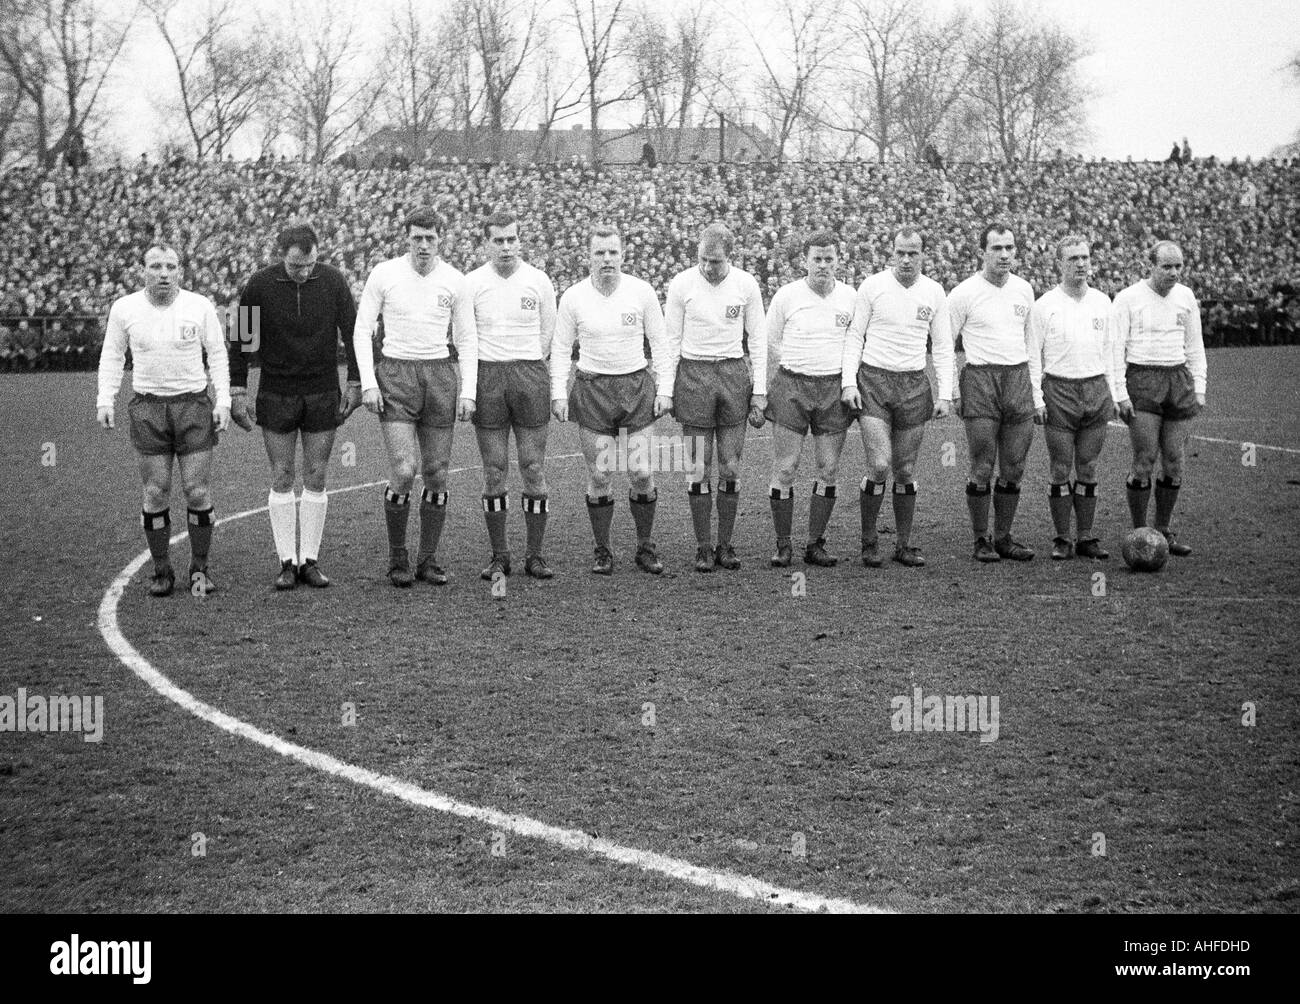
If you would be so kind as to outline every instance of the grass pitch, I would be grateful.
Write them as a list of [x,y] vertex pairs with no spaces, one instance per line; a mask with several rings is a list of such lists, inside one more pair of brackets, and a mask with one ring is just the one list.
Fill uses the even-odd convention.
[[[922,457],[916,533],[927,567],[866,570],[856,563],[861,445],[852,431],[840,468],[841,497],[828,534],[839,568],[770,570],[769,429],[750,434],[735,543],[743,569],[698,576],[683,474],[662,475],[656,532],[667,572],[656,579],[635,570],[625,481],[616,479],[615,576],[593,577],[575,426],[552,426],[547,554],[558,577],[542,584],[515,573],[500,600],[477,577],[488,553],[473,432],[458,427],[442,560],[452,584],[399,591],[387,585],[380,486],[333,495],[321,560],[334,586],[279,594],[265,513],[219,526],[210,563],[219,593],[151,601],[137,577],[119,607],[121,630],[151,663],[200,699],[277,736],[465,801],[809,892],[905,911],[1296,911],[1298,859],[1297,513],[1300,509],[1300,350],[1213,350],[1209,407],[1196,424],[1175,526],[1196,551],[1154,575],[1130,574],[1117,553],[1126,522],[1127,432],[1113,428],[1102,461],[1098,524],[1111,561],[1051,563],[1045,448],[1038,434],[1025,479],[1016,535],[1040,552],[1028,565],[973,563],[964,497],[967,452],[957,419],[930,424]],[[143,549],[136,468],[125,427],[109,435],[93,426],[93,373],[0,377],[3,414],[0,601],[6,642],[0,693],[104,695],[104,741],[86,744],[78,734],[0,733],[0,909],[21,911],[474,910],[645,911],[764,910],[762,905],[417,808],[295,764],[200,721],[148,689],[108,651],[95,625],[100,598],[119,570]],[[1001,716],[996,743],[971,733],[893,731],[891,700],[923,694],[998,696]],[[214,492],[219,516],[264,506],[268,484],[261,437],[231,430],[215,454]],[[385,479],[377,422],[361,411],[338,433],[330,489]],[[808,452],[796,495],[796,544],[806,517],[811,469]],[[511,494],[511,543],[523,558],[517,476]],[[185,513],[177,483],[172,515],[179,530]]]

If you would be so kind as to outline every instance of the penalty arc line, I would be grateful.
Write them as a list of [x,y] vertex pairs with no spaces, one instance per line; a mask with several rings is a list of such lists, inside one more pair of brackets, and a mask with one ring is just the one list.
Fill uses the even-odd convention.
[[[489,807],[473,805],[402,780],[342,761],[333,756],[294,744],[197,699],[156,668],[121,634],[116,611],[127,584],[151,556],[146,549],[119,572],[104,594],[98,613],[98,629],[113,654],[152,690],[205,722],[326,774],[358,784],[412,805],[471,820],[499,830],[663,875],[673,879],[740,898],[809,912],[852,913],[883,913],[888,911],[862,904],[781,887],[746,875],[704,867],[659,853],[629,847],[576,830],[561,828],[527,816],[510,814]],[[215,522],[219,525],[268,511],[265,507],[234,513]],[[330,495],[375,486],[383,481],[335,489]],[[479,469],[475,466],[450,470],[449,474]],[[572,454],[548,459],[568,459],[582,454]],[[178,533],[171,543],[178,543],[185,536]]]

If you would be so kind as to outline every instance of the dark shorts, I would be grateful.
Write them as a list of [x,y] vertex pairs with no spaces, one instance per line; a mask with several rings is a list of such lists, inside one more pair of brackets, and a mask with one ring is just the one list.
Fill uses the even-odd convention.
[[161,396],[136,393],[129,402],[130,436],[133,447],[142,455],[168,455],[183,456],[210,450],[217,446],[218,436],[212,414],[213,406],[206,390],[172,396]]
[[1016,365],[1002,365],[996,364],[980,365],[968,364],[963,368],[959,380],[959,392],[961,400],[961,416],[964,420],[981,419],[995,420],[1003,424],[1016,424],[1032,420],[1036,412],[1027,362]]
[[581,427],[602,435],[617,436],[621,428],[632,434],[655,423],[654,408],[655,386],[647,368],[629,374],[617,375],[594,374],[578,370],[569,398],[569,417]]
[[780,366],[771,379],[765,416],[773,423],[802,434],[824,435],[844,433],[854,420],[853,412],[841,401],[840,374],[813,376],[796,373]]
[[1129,364],[1126,370],[1126,383],[1132,406],[1135,410],[1160,415],[1163,419],[1173,421],[1185,421],[1195,417],[1201,409],[1196,400],[1193,379],[1186,365],[1164,366]]
[[338,411],[341,401],[341,391],[336,390],[304,395],[286,395],[259,390],[255,406],[257,424],[267,431],[283,434],[301,431],[312,433],[332,431],[338,427]]
[[449,358],[430,360],[408,360],[383,357],[376,367],[376,377],[383,400],[383,409],[379,419],[384,422],[404,422],[447,429],[455,424],[458,399],[459,379],[457,365]]
[[1044,374],[1042,380],[1042,390],[1046,408],[1046,424],[1063,430],[1076,431],[1106,425],[1114,416],[1114,405],[1106,379],[1103,375],[1084,378],[1066,378]]
[[703,428],[727,427],[742,424],[748,417],[754,380],[744,357],[714,361],[681,359],[678,364],[673,401],[675,418],[684,426]]
[[479,361],[478,366],[476,410],[473,422],[477,427],[490,430],[512,428],[538,428],[547,424],[550,417],[550,382],[547,364],[542,360],[517,360],[513,361]]
[[863,402],[861,417],[871,417],[883,420],[893,429],[906,430],[922,425],[933,416],[934,408],[933,392],[925,371],[893,371],[861,363],[857,376],[857,387]]

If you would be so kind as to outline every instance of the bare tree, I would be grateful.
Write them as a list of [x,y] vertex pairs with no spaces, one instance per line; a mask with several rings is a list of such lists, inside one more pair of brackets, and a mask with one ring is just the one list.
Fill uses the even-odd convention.
[[385,94],[385,106],[389,119],[401,133],[413,151],[420,155],[426,150],[434,132],[448,123],[452,113],[449,92],[453,66],[444,58],[447,32],[444,23],[429,25],[419,16],[414,0],[406,0],[404,8],[395,13],[382,50],[390,55],[391,83]]
[[102,88],[122,51],[140,9],[138,4],[113,4],[105,0],[0,0],[0,21],[5,27],[0,36],[0,66],[18,95],[10,98],[17,125],[20,115],[24,122],[30,155],[40,165],[52,168],[69,148],[80,148],[93,119]]
[[356,11],[337,0],[316,0],[309,9],[296,9],[290,15],[296,31],[288,52],[285,70],[286,114],[305,158],[317,164],[327,160],[352,137],[374,107],[382,93],[382,75],[365,70],[365,55],[356,44],[358,29]]
[[261,105],[273,97],[281,56],[271,31],[264,25],[240,25],[238,5],[232,0],[210,0],[205,9],[185,24],[176,15],[180,0],[149,0],[149,9],[173,59],[177,75],[181,111],[198,160],[210,154],[220,160],[235,134],[241,130]]
[[569,59],[569,55],[559,43],[555,26],[543,29],[537,46],[534,51],[532,99],[530,105],[538,121],[538,135],[531,158],[537,160],[545,157],[545,149],[555,124],[575,114],[581,106],[585,92],[582,73]]
[[465,11],[461,19],[468,29],[466,41],[476,60],[483,93],[483,113],[486,125],[498,137],[507,126],[507,104],[510,93],[538,38],[538,24],[541,7],[539,0],[459,0]]
[[995,0],[984,19],[976,23],[967,36],[966,57],[971,70],[966,91],[981,115],[990,151],[1007,162],[1036,159],[1052,145],[1069,142],[1083,129],[1089,90],[1081,81],[1078,63],[1087,53],[1082,42],[1060,26],[1043,23],[1008,0]]
[[713,20],[700,2],[678,10],[670,21],[644,0],[633,13],[629,29],[629,48],[636,94],[644,105],[644,123],[654,133],[656,148],[666,160],[675,161],[681,158],[680,130],[690,127],[695,112],[708,104],[706,91],[712,81],[706,69],[716,64],[716,53],[710,41],[714,36]]
[[944,137],[945,126],[964,116],[958,115],[969,72],[962,41],[967,28],[968,14],[959,10],[943,20],[924,21],[918,26],[914,41],[904,55],[898,94],[897,114],[900,137],[912,158],[923,159],[928,146],[959,157],[968,151],[954,149],[954,141],[962,142],[969,133],[967,122],[951,137]]
[[595,164],[601,161],[601,145],[599,135],[600,116],[604,109],[633,97],[636,91],[631,85],[610,86],[625,55],[624,34],[626,0],[568,0],[568,22],[579,35],[585,75],[585,87],[583,98],[589,112],[591,162]]
[[834,58],[834,75],[840,85],[841,97],[838,108],[825,118],[826,124],[836,130],[864,138],[876,147],[876,159],[883,164],[902,137],[901,108],[907,63],[914,55],[921,30],[920,16],[911,0],[850,0],[840,29],[847,35],[847,43],[840,47]]

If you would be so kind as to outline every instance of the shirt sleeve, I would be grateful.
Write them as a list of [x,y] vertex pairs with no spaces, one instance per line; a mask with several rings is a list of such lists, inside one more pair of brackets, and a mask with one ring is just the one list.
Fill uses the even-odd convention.
[[458,353],[461,382],[460,398],[476,401],[478,361],[478,335],[470,285],[463,276],[458,279],[453,301],[452,334]]
[[230,385],[235,388],[245,388],[247,384],[248,364],[245,351],[252,352],[257,350],[257,327],[252,323],[253,309],[257,308],[258,298],[257,289],[251,277],[239,293],[230,322],[230,331],[233,350],[229,354]]
[[1194,296],[1189,296],[1190,308],[1187,328],[1185,334],[1185,352],[1188,368],[1193,380],[1194,392],[1202,395],[1206,393],[1207,381],[1207,359],[1205,351],[1199,305]]
[[101,351],[98,376],[97,408],[112,407],[123,376],[126,351],[128,347],[128,336],[118,303],[114,302],[110,309],[105,335]]
[[770,368],[780,367],[781,359],[782,344],[785,319],[785,308],[784,299],[779,291],[773,299],[766,317],[767,344]]
[[865,336],[872,312],[870,298],[865,280],[857,291],[855,301],[853,316],[845,335],[842,355],[841,374],[842,389],[856,389],[858,369],[861,363],[865,342]]
[[955,353],[948,308],[946,297],[941,288],[936,286],[934,310],[930,325],[931,348],[939,399],[949,401],[953,399],[955,380]]
[[1044,407],[1045,403],[1042,391],[1043,360],[1042,355],[1046,337],[1047,313],[1040,300],[1031,307],[1028,323],[1026,327],[1026,345],[1028,356],[1028,365],[1032,391],[1033,405],[1036,410]]
[[374,353],[374,333],[383,305],[383,295],[375,270],[372,270],[366,281],[357,313],[353,336],[354,351],[363,392],[378,388],[375,372]]
[[543,277],[541,301],[539,305],[539,335],[541,346],[542,358],[547,359],[550,354],[555,333],[557,315],[556,294],[554,286],[549,277],[543,273]]
[[748,336],[754,388],[753,395],[767,396],[768,362],[767,326],[761,293],[757,280],[751,276],[748,282],[749,299],[745,306],[744,323]]
[[1113,359],[1116,377],[1116,390],[1118,394],[1115,398],[1116,405],[1131,398],[1126,385],[1126,362],[1127,344],[1130,333],[1130,320],[1127,299],[1121,291],[1112,304],[1111,317],[1111,328]]
[[666,308],[664,312],[665,328],[665,356],[662,367],[667,371],[667,380],[661,379],[657,393],[663,396],[672,396],[674,392],[676,371],[684,335],[685,301],[682,291],[682,283],[679,275],[670,282],[667,293]]
[[336,273],[337,293],[337,320],[338,335],[343,343],[347,368],[347,382],[356,384],[360,382],[359,368],[353,335],[356,326],[357,312],[356,305],[346,279],[341,273]]
[[231,408],[231,379],[225,337],[225,331],[214,305],[210,299],[203,297],[205,311],[202,340],[206,352],[209,375],[215,394],[215,408]]
[[573,306],[572,289],[559,299],[554,336],[552,343],[550,366],[551,376],[551,397],[553,401],[567,398],[568,380],[572,362],[572,351],[577,335],[577,324]]
[[643,312],[645,333],[650,346],[653,371],[658,375],[656,395],[661,396],[671,396],[675,374],[675,370],[669,370],[669,351],[667,347],[667,337],[665,317],[654,289],[647,282],[643,288]]

